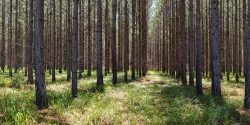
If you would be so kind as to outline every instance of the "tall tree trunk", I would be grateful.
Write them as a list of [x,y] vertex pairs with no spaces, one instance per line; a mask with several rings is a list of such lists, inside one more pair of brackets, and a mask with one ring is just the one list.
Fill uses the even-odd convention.
[[144,0],[140,0],[136,1],[138,2],[138,18],[137,16],[138,20],[138,46],[137,44],[138,58],[137,56],[138,60],[138,67],[137,65],[138,69],[138,76],[140,77],[143,75],[141,74],[142,68],[142,53],[141,49],[142,49],[141,45],[142,41],[142,30],[141,32],[142,28],[141,29],[142,25],[142,21],[141,17],[142,17],[141,7],[142,9],[141,5],[142,7],[141,1],[142,1]]
[[246,0],[243,0],[243,39],[244,51],[243,49],[244,55],[244,76],[248,75],[246,74],[247,70],[247,47],[248,49],[247,40],[248,36],[247,31],[248,33],[247,29],[248,31],[247,26],[247,20],[248,22],[247,18],[248,14],[247,16],[247,4]]
[[246,79],[245,86],[245,93],[244,104],[244,108],[249,110],[250,108],[250,45],[249,47],[250,43],[250,34],[249,36],[250,32],[250,0],[246,1],[248,2],[248,17],[247,15],[248,19],[247,32],[247,46],[248,44],[247,49],[247,59],[246,66],[248,66],[244,68],[246,68],[246,74],[245,79],[246,77],[245,81]]
[[[92,9],[93,7],[93,13],[92,11],[93,16],[92,17],[92,27],[93,25],[92,32],[92,41],[91,46],[92,44],[91,52],[93,56],[94,57],[96,54],[96,44],[95,43],[97,39],[96,35],[97,37],[96,26],[96,2],[94,3]],[[97,58],[92,58],[92,70],[95,70],[96,68],[96,59]]]
[[98,0],[96,1],[97,3],[96,7],[97,13],[97,22],[96,27],[97,35],[97,39],[96,43],[97,47],[96,57],[97,71],[97,89],[99,90],[103,90],[103,82],[102,65],[102,54],[103,56],[102,51],[102,0]]
[[166,22],[165,24],[166,13],[167,13],[165,8],[167,7],[163,7],[162,10],[163,8],[162,13],[162,20],[161,18],[162,22],[162,26],[163,24],[162,29],[162,45],[161,58],[162,62],[161,60],[162,63],[161,66],[162,72],[166,72]]
[[128,0],[125,0],[124,11],[124,17],[125,15],[124,24],[124,42],[123,40],[124,46],[124,71],[125,75],[124,76],[124,81],[126,82],[128,81],[128,77],[129,63],[129,22],[128,7]]
[[59,51],[58,49],[59,53],[59,60],[58,58],[59,64],[59,68],[58,66],[59,70],[59,73],[62,73],[62,69],[63,57],[63,40],[62,36],[63,38],[62,33],[62,18],[63,20],[62,15],[62,0],[59,0]]
[[219,5],[219,60],[220,66],[219,64],[220,70],[220,79],[223,79],[224,61],[223,55],[224,53],[224,48],[223,33],[223,8],[224,10],[223,5],[223,0],[218,1],[220,2]]
[[142,43],[142,49],[141,47],[142,53],[142,60],[143,58],[142,65],[142,76],[146,76],[148,68],[147,70],[147,32],[148,34],[147,29],[148,31],[147,27],[148,29],[147,22],[147,0],[142,0],[141,3],[141,14],[142,12],[141,16],[142,30],[141,29],[142,33],[142,39],[141,37]]
[[0,48],[1,50],[0,55],[1,55],[0,60],[1,58],[1,65],[0,63],[2,71],[4,72],[5,64],[5,7],[6,3],[5,5],[5,0],[2,0],[2,35],[1,48]]
[[122,22],[123,18],[122,9],[121,10],[122,6],[122,1],[124,0],[118,0],[118,8],[117,6],[118,10],[117,9],[118,13],[118,22],[117,20],[118,24],[118,68],[117,66],[118,70],[118,71],[122,71],[122,66],[123,68],[122,62],[123,64],[122,57],[123,57],[122,54],[123,49],[122,49],[123,47],[123,43],[122,45],[123,41],[122,34],[122,28],[123,24]]
[[235,25],[235,35],[234,33],[235,42],[234,40],[235,45],[234,43],[235,49],[235,53],[234,51],[235,57],[234,59],[235,63],[235,68],[234,66],[235,70],[235,74],[236,72],[235,77],[237,84],[239,81],[239,57],[238,59],[239,55],[239,48],[238,33],[238,0],[235,0],[235,23],[234,21]]
[[227,0],[227,12],[226,27],[226,31],[227,29],[226,34],[227,48],[226,47],[227,51],[226,49],[227,53],[226,51],[227,54],[226,59],[227,65],[226,63],[227,67],[226,65],[227,75],[227,79],[229,82],[230,78],[230,74],[232,70],[231,69],[232,60],[231,55],[232,50],[231,46],[230,35],[230,26],[229,22],[230,20],[229,15],[230,17],[229,13],[230,15],[229,11],[230,9],[229,4],[229,0]]
[[12,58],[12,0],[10,0],[10,8],[9,6],[10,10],[9,21],[8,31],[9,29],[8,34],[8,62],[9,76],[12,77],[13,76],[12,71],[12,63],[13,65]]
[[33,83],[34,82],[33,77],[33,61],[32,63],[33,57],[33,21],[34,23],[33,19],[34,15],[33,14],[33,5],[34,1],[32,0],[30,0],[29,3],[29,20],[28,33],[29,31],[28,35],[29,33],[28,38],[29,36],[28,41],[28,46],[27,44],[28,48],[28,59],[27,64],[28,62],[27,66],[28,64],[28,81],[29,83]]
[[88,0],[88,70],[87,75],[90,76],[91,76],[91,64],[92,60],[91,62],[91,57],[92,53],[91,55],[92,49],[90,48],[92,48],[91,33],[91,0]]
[[[63,60],[64,65],[63,69],[64,67],[64,70],[67,70],[67,61],[68,63],[67,56],[67,49],[68,37],[68,33],[67,35],[68,31],[67,33],[68,27],[68,21],[67,23],[68,19],[67,20],[68,16],[68,12],[66,12],[65,15],[64,32],[64,37],[65,35],[64,40],[63,46],[64,50],[63,52],[64,58],[63,56],[64,62]],[[66,8],[67,10],[67,7]]]
[[25,68],[24,75],[27,76],[28,72],[28,41],[29,43],[28,38],[28,32],[29,34],[28,30],[29,20],[28,22],[29,18],[28,20],[29,16],[29,12],[28,7],[29,9],[29,4],[28,0],[25,0],[25,42],[23,46],[23,49],[25,52],[23,56],[24,58],[24,64]]
[[72,96],[73,98],[77,97],[77,51],[78,35],[78,0],[74,0],[73,18],[73,32],[72,49]]
[[185,50],[187,42],[185,38],[185,31],[186,33],[184,26],[185,28],[185,0],[181,0],[180,3],[180,20],[181,18],[179,27],[180,39],[180,56],[181,70],[181,74],[182,84],[185,85],[187,84],[186,71],[186,48]]
[[36,84],[36,104],[38,108],[39,109],[43,109],[48,107],[48,103],[46,93],[45,77],[44,68],[44,58],[43,60],[44,54],[44,43],[43,38],[44,20],[44,1],[42,0],[35,0],[35,59],[36,64],[35,67]]
[[109,74],[109,70],[110,58],[110,27],[109,12],[109,0],[106,0],[105,5],[105,75]]
[[212,70],[212,95],[215,96],[220,96],[221,94],[220,77],[219,68],[219,50],[218,43],[219,45],[218,38],[218,5],[218,0],[212,0],[211,3],[211,16],[212,20],[211,29],[211,34],[212,38],[211,43],[211,48]]
[[[241,53],[243,53],[242,49],[243,51],[242,46],[243,48],[242,43],[242,37],[243,39],[242,34],[242,14],[241,10],[242,12],[241,6],[240,6],[239,6],[238,11],[239,9],[239,13],[237,18],[239,19],[238,23],[239,27],[238,33],[239,39],[239,50],[238,48],[239,58],[238,56],[239,60],[239,65],[238,66],[239,72],[239,76],[242,76],[242,68],[243,60],[242,62],[243,57],[242,59],[243,54]],[[242,5],[241,4],[239,1],[239,5]]]
[[196,7],[197,5],[196,10],[196,33],[195,31],[196,35],[196,90],[198,95],[202,94],[202,70],[201,59],[202,61],[201,52],[201,25],[200,27],[201,21],[200,22],[201,15],[200,4],[200,0],[196,0]]
[[52,11],[53,15],[52,17],[53,17],[52,21],[53,19],[53,27],[52,31],[53,29],[52,38],[53,36],[52,41],[52,50],[51,48],[52,52],[52,61],[51,59],[52,63],[52,82],[55,82],[56,80],[55,74],[55,70],[56,66],[55,67],[56,63],[55,65],[56,61],[56,16],[55,18],[56,14],[56,7],[55,0],[53,0],[52,3],[53,13]]
[[176,22],[175,20],[176,25],[175,23],[176,28],[175,35],[176,39],[175,37],[175,62],[176,78],[179,79],[180,77],[180,50],[179,52],[180,48],[179,50],[180,46],[180,40],[179,36],[180,38],[179,34],[180,30],[179,32],[180,27],[179,29],[180,22],[179,24],[180,21],[178,20],[180,20],[179,15],[180,15],[179,8],[180,4],[179,1],[176,1],[176,5],[175,8],[176,14],[175,18]]
[[132,0],[132,46],[131,59],[131,63],[132,73],[131,71],[132,75],[131,73],[132,80],[135,80],[135,38],[136,32],[135,28],[136,24],[135,20],[136,16],[136,1],[134,0]]
[[112,69],[113,77],[112,81],[114,85],[115,84],[117,83],[117,57],[116,42],[116,22],[117,6],[117,0],[113,0],[112,3],[112,33],[111,37],[112,41]]
[[79,76],[78,74],[79,78],[82,78],[83,76],[82,74],[84,70],[84,53],[85,47],[84,43],[85,45],[84,40],[84,1],[82,1],[80,0],[79,2],[80,6],[79,9],[80,13],[79,11],[80,17],[80,23],[79,38],[80,41],[78,41],[78,56],[79,64],[78,62]]
[[70,15],[71,11],[70,13],[71,7],[71,0],[68,0],[67,3],[67,14],[68,12],[67,17],[67,80],[70,81],[71,77],[71,62],[72,56],[71,52],[72,52],[71,48],[71,44],[72,40],[71,39],[71,13]]
[[193,47],[194,41],[193,26],[193,0],[189,0],[189,23],[188,27],[189,37],[188,54],[189,59],[189,85],[193,86],[194,84],[193,68]]
[[[209,38],[210,34],[209,36],[210,32],[209,34],[210,30],[209,26],[210,28],[210,22],[209,24],[210,20],[209,19],[210,15],[209,17],[210,8],[207,7],[206,10],[206,51],[205,49],[206,53],[206,62],[207,60],[206,64],[206,68],[205,73],[207,78],[209,75],[209,71],[210,67],[209,69],[210,65],[210,56],[209,52],[210,52],[209,50],[210,46],[209,48],[210,42],[210,36]],[[210,6],[209,2],[210,4],[210,1],[206,1],[206,6],[209,4]]]
[[18,3],[19,5],[18,0],[16,0],[15,13],[15,40],[14,49],[15,47],[14,52],[14,72],[17,73],[19,62],[20,64],[19,59],[19,52],[20,54],[19,49],[19,41],[21,40],[18,40]]

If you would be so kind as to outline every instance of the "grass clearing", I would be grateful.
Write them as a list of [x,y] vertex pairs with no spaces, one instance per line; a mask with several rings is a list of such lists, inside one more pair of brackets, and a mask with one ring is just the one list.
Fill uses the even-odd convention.
[[195,87],[183,86],[172,78],[157,72],[150,71],[148,76],[137,81],[127,83],[123,83],[123,74],[119,73],[118,77],[119,85],[111,85],[111,75],[109,75],[104,78],[105,84],[105,92],[99,92],[95,90],[95,74],[91,77],[86,78],[86,74],[84,74],[84,79],[79,80],[78,85],[78,98],[73,100],[71,97],[71,82],[66,82],[66,73],[56,75],[58,81],[55,83],[51,83],[50,76],[46,73],[47,85],[47,92],[49,100],[49,108],[42,111],[37,111],[34,104],[35,94],[33,85],[22,84],[20,88],[0,87],[0,124],[16,124],[20,125],[33,124],[76,124],[80,125],[87,124],[103,125],[108,124],[129,124],[133,125],[137,124],[148,125],[176,125],[180,124],[185,125],[228,124],[250,124],[249,118],[238,115],[237,111],[243,104],[244,88],[244,84],[235,85],[227,84],[223,81],[222,86],[223,97],[219,97],[215,98],[210,95],[210,80],[204,80],[204,95],[198,96],[196,94]]

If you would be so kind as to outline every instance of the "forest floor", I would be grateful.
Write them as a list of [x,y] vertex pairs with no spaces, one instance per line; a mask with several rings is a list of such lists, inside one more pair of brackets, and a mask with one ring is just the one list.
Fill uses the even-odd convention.
[[[20,88],[0,87],[0,124],[16,124],[20,125],[33,124],[73,124],[77,125],[90,124],[99,125],[114,124],[133,125],[137,124],[144,125],[184,125],[231,124],[250,124],[250,117],[238,114],[237,110],[241,108],[243,104],[244,90],[244,83],[222,82],[222,89],[223,97],[212,97],[210,93],[210,81],[205,79],[204,80],[204,95],[198,96],[196,94],[195,87],[183,86],[175,79],[158,72],[150,71],[148,75],[144,78],[126,83],[121,82],[117,85],[112,85],[111,82],[112,78],[111,75],[104,77],[105,85],[105,92],[99,92],[95,90],[95,74],[91,77],[82,79],[78,81],[78,95],[77,99],[71,99],[71,83],[66,81],[66,73],[61,74],[56,74],[57,82],[55,83],[51,83],[49,74],[46,74],[47,87],[47,91],[49,102],[49,108],[41,111],[36,110],[34,102],[35,94],[34,85],[22,84]],[[118,77],[119,82],[123,80],[122,73],[121,72]]]

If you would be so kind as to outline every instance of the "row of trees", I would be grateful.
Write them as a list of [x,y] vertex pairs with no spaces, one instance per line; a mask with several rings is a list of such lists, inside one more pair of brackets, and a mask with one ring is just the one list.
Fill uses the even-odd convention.
[[245,77],[246,81],[246,91],[244,108],[249,109],[250,107],[250,96],[249,65],[250,61],[248,43],[249,45],[249,24],[247,20],[249,16],[247,9],[249,2],[247,7],[247,0],[240,1],[236,0],[162,0],[158,5],[159,9],[150,23],[149,58],[149,67],[157,70],[161,70],[174,76],[178,79],[180,78],[183,85],[187,85],[189,83],[192,87],[196,81],[197,94],[199,95],[203,93],[202,88],[202,77],[210,77],[212,81],[211,91],[213,96],[221,96],[221,89],[220,80],[223,79],[230,81],[232,76],[234,76],[236,83],[239,83],[241,77]]
[[[14,73],[23,67],[28,77],[28,82],[33,83],[33,70],[35,67],[36,103],[39,109],[47,108],[47,103],[45,79],[45,71],[50,71],[52,81],[56,82],[56,68],[60,73],[67,70],[67,81],[72,80],[72,98],[77,97],[77,79],[83,77],[82,73],[86,70],[89,77],[95,68],[97,72],[97,89],[103,90],[103,65],[105,75],[110,74],[110,67],[112,67],[113,83],[117,84],[117,72],[124,71],[124,81],[127,82],[129,78],[128,72],[131,66],[131,79],[135,81],[136,75],[140,77],[146,75],[148,67],[152,69],[160,70],[182,80],[183,85],[193,85],[196,81],[197,95],[202,94],[202,77],[212,77],[212,86],[211,88],[213,96],[221,96],[221,90],[220,81],[226,73],[226,79],[230,81],[230,76],[234,76],[236,81],[239,82],[241,76],[245,76],[246,82],[246,90],[244,108],[250,109],[250,49],[248,45],[250,41],[250,19],[249,15],[250,3],[245,0],[241,1],[233,0],[165,0],[159,1],[159,9],[155,16],[149,18],[148,8],[153,1],[141,0],[118,0],[94,0],[73,0],[73,5],[71,0],[64,1],[59,0],[59,6],[55,0],[41,0],[9,1],[2,0],[2,30],[0,51],[1,55],[0,61],[3,72],[7,64],[10,77],[14,66]],[[148,25],[150,26],[148,38]]]
[[[129,66],[132,69],[131,76],[132,81],[136,79],[136,75],[140,77],[146,75],[147,71],[147,57],[147,26],[148,12],[147,14],[148,1],[145,0],[133,1],[130,5],[128,0],[119,1],[115,0],[87,0],[74,0],[60,1],[52,0],[40,0],[10,1],[2,0],[1,4],[2,8],[2,14],[1,57],[0,59],[2,72],[5,72],[5,66],[8,65],[9,77],[13,76],[12,69],[16,73],[25,66],[25,73],[28,77],[28,82],[33,84],[34,80],[33,71],[35,68],[36,103],[39,109],[46,108],[48,104],[46,95],[45,74],[46,71],[50,72],[52,82],[56,82],[56,69],[61,73],[66,69],[68,81],[72,80],[72,98],[77,97],[77,80],[83,77],[82,73],[87,69],[87,75],[91,76],[93,70],[97,70],[97,89],[103,90],[103,65],[105,75],[110,74],[110,67],[112,67],[113,80],[113,84],[117,84],[117,72],[124,71],[124,81],[128,82],[129,79],[128,74]],[[130,21],[130,16],[132,16],[132,21]],[[13,38],[16,41],[12,42]],[[12,18],[15,13],[14,19]]]

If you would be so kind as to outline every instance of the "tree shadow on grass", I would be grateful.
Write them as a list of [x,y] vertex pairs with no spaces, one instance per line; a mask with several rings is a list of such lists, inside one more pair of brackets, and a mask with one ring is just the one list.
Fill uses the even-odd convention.
[[[48,89],[47,93],[49,102],[49,105],[58,104],[62,104],[66,108],[70,106],[74,100],[72,97],[72,95],[71,90],[67,90],[62,92],[49,91]],[[99,90],[94,86],[91,87],[86,89],[82,88],[78,89],[78,97],[76,98],[79,98],[83,96],[88,95],[92,95],[96,93],[102,93],[105,91],[101,91]],[[87,98],[90,99],[92,98]],[[91,97],[93,96],[89,96]]]
[[160,93],[160,98],[163,104],[168,104],[167,108],[166,105],[161,105],[161,107],[165,114],[167,118],[166,124],[201,124],[232,124],[236,122],[237,123],[245,123],[245,121],[242,121],[236,111],[237,105],[236,103],[226,101],[223,97],[214,97],[209,94],[205,94],[198,96],[196,95],[196,91],[194,87],[186,86],[175,85],[171,86],[168,86],[164,87]]
[[89,105],[89,104],[96,93],[101,93],[104,91],[100,91],[94,87],[89,87],[91,88],[83,89],[78,89],[78,97],[74,99],[73,100],[71,92],[72,91],[68,90],[61,92],[57,92],[48,90],[47,93],[49,104],[51,108],[49,108],[43,111],[38,111],[39,115],[38,119],[39,123],[44,123],[59,124],[63,124],[67,125],[70,124],[70,120],[65,117],[60,115],[61,110],[62,112],[69,108],[77,108],[77,102],[80,101],[81,103],[81,105]]
[[[118,73],[117,76],[117,84],[128,84],[132,82],[134,81],[129,77],[127,82],[124,81],[124,74],[122,73]],[[111,83],[112,83],[113,79],[112,75],[108,76],[107,77],[106,82]],[[129,76],[130,76],[130,75],[129,74]]]

